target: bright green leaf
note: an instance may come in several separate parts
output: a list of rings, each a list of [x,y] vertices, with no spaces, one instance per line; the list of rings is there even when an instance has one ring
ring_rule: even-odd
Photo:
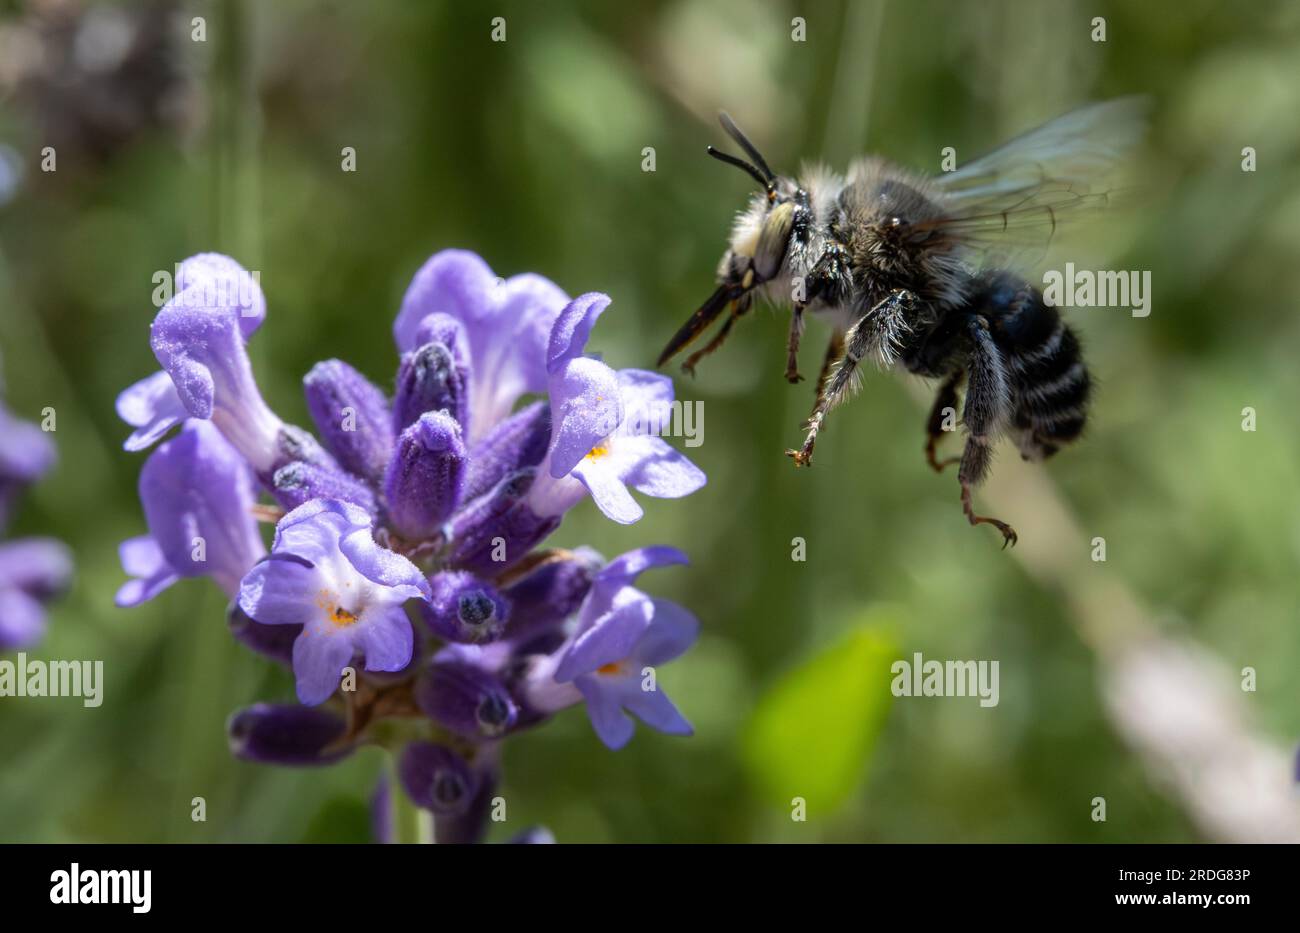
[[[788,672],[763,695],[753,713],[744,736],[743,756],[749,775],[764,797],[785,808],[798,796],[806,801],[809,819],[826,816],[843,804],[859,783],[892,702],[890,665],[898,656],[896,643],[880,612],[875,612],[841,639]]]

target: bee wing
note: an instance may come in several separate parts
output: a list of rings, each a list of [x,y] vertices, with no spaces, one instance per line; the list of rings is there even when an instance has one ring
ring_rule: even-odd
[[[1088,105],[1066,114],[1020,136],[958,170],[933,179],[933,185],[946,195],[953,205],[961,208],[1019,194],[1023,195],[1047,185],[1061,184],[1083,194],[1118,167],[1145,134],[1149,101],[1139,95]]]
[[[1006,263],[1032,252],[1042,253],[1058,229],[1133,198],[1134,189],[1113,187],[1113,175],[1145,133],[1148,100],[1141,97],[1129,97],[1085,106],[1026,133],[959,170],[931,179],[945,202],[944,216],[915,224],[916,230],[940,232],[989,260]]]

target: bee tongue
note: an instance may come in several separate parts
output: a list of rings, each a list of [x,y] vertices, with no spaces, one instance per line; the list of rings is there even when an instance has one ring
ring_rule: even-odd
[[[677,353],[696,339],[717,317],[727,304],[735,295],[735,287],[726,283],[718,287],[701,306],[672,337],[658,358],[656,366],[662,366]]]

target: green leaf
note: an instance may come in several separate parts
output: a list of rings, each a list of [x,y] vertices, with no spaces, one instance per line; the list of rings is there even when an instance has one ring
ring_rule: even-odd
[[[859,784],[892,703],[890,665],[898,656],[896,641],[883,613],[874,610],[844,637],[785,674],[760,699],[745,730],[742,753],[748,773],[763,797],[776,806],[788,807],[796,796],[805,799],[809,818],[825,817],[841,806]]]

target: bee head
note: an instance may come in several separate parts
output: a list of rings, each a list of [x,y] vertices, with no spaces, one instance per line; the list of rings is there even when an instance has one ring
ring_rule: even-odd
[[[747,172],[760,186],[764,195],[755,198],[747,214],[754,222],[739,238],[735,237],[723,256],[718,275],[719,283],[715,290],[669,341],[658,360],[660,366],[699,336],[729,304],[732,308],[732,319],[745,311],[753,300],[753,290],[773,277],[781,266],[794,224],[795,208],[791,200],[794,192],[790,181],[774,175],[764,158],[726,112],[718,115],[723,129],[748,156],[748,160],[708,146],[706,151],[711,157]]]
[[[720,116],[721,126],[749,157],[749,161],[718,150],[711,146],[706,149],[710,156],[745,171],[761,186],[764,195],[754,198],[746,215],[749,220],[740,227],[720,265],[719,278],[747,293],[752,288],[773,278],[781,266],[793,227],[796,208],[791,199],[799,195],[791,181],[774,174],[762,155],[725,111]]]

